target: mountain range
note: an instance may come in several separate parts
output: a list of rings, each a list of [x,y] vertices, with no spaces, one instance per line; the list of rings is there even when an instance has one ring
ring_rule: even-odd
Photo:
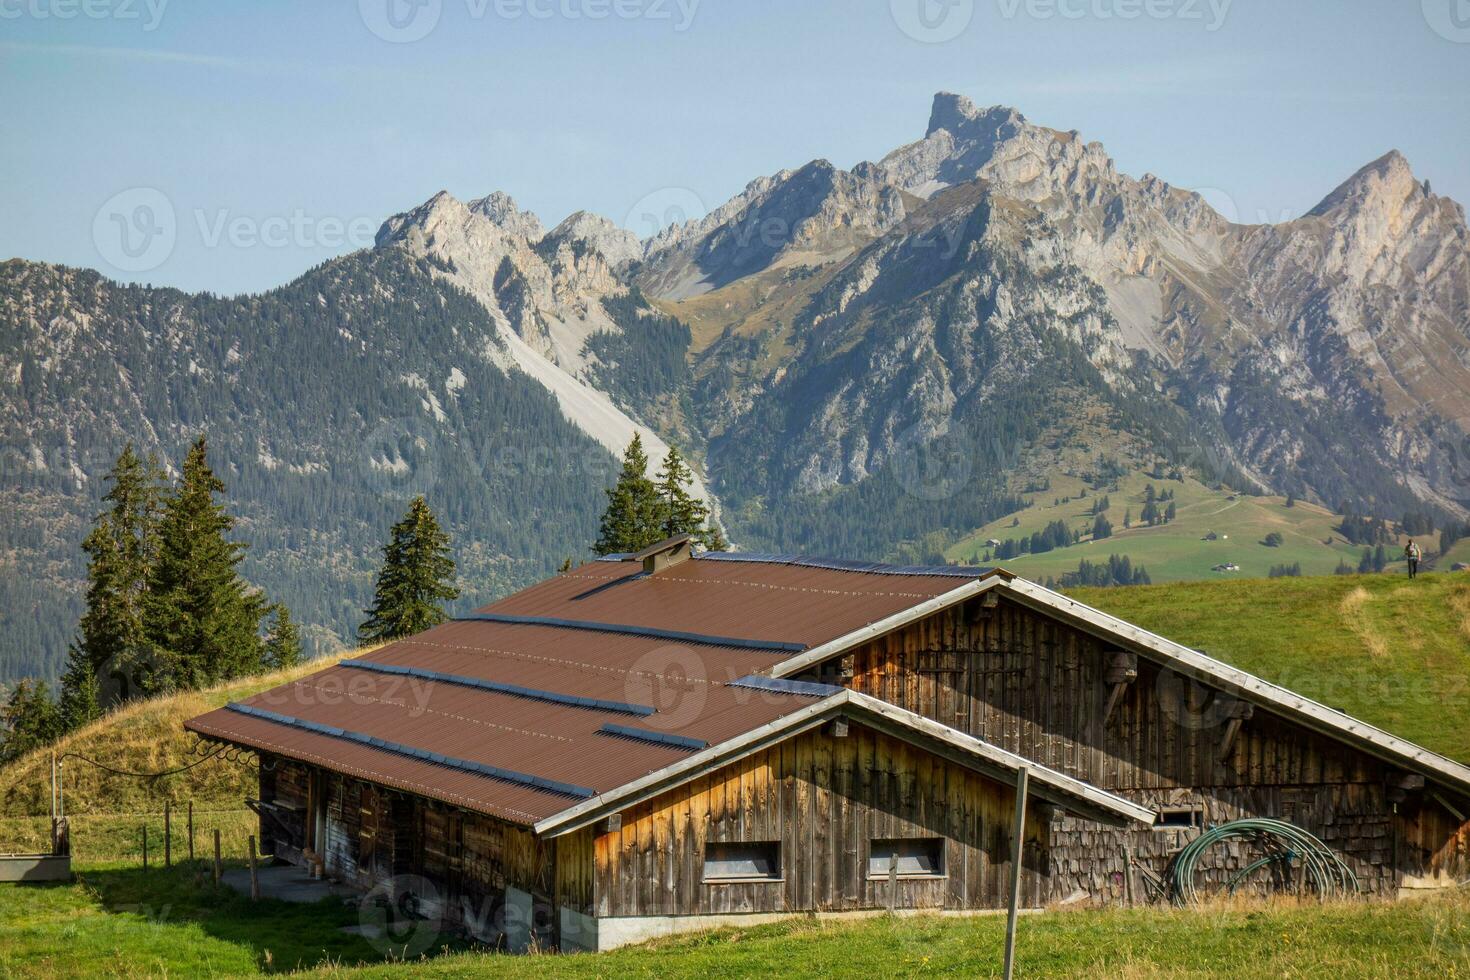
[[[0,269],[0,479],[10,502],[0,527],[0,680],[57,670],[81,604],[80,541],[102,490],[100,477],[126,440],[171,461],[203,429],[250,548],[246,575],[294,609],[319,647],[349,640],[368,596],[379,543],[409,494],[424,491],[455,537],[467,607],[546,574],[565,558],[586,555],[617,451],[638,431],[656,456],[672,441],[694,458],[731,539],[742,548],[880,558],[913,553],[916,541],[956,539],[1017,508],[1020,482],[1063,468],[1183,467],[1203,479],[1391,517],[1411,510],[1463,520],[1470,504],[1470,237],[1461,205],[1432,191],[1394,150],[1360,168],[1302,218],[1275,224],[1232,224],[1194,191],[1120,173],[1100,143],[1031,123],[1017,111],[937,94],[923,138],[845,171],[821,159],[758,179],[711,213],[642,239],[599,216],[579,211],[549,230],[502,192],[464,202],[443,193],[384,222],[372,248],[329,261],[270,293],[230,299],[111,282],[95,272],[12,259]]]

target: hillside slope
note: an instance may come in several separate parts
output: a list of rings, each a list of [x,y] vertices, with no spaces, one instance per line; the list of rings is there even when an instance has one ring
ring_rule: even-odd
[[[312,661],[290,669],[235,681],[202,691],[171,695],[135,702],[63,738],[54,746],[58,755],[73,753],[125,772],[161,772],[189,765],[202,757],[191,751],[199,740],[182,729],[182,721],[270,687],[312,673],[341,658],[334,656]],[[147,780],[110,772],[79,759],[63,761],[67,812],[73,815],[157,812],[166,798],[178,805],[191,800],[198,809],[243,807],[243,799],[257,795],[257,772],[248,765],[217,759],[208,760],[182,773]],[[41,749],[0,768],[0,817],[39,816],[49,814],[51,752]]]
[[[1399,576],[1377,575],[1182,583],[1128,588],[1067,590],[1071,596],[1460,761],[1470,762],[1470,574],[1425,574],[1411,583]]]

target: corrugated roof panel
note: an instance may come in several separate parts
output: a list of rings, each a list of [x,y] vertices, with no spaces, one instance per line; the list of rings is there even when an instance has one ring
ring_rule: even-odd
[[[566,808],[566,796],[427,761],[437,757],[604,793],[685,758],[694,744],[718,745],[811,704],[815,692],[731,683],[767,671],[799,649],[823,643],[953,590],[968,573],[952,569],[914,571],[785,556],[706,556],[647,574],[634,562],[594,561],[490,605],[482,619],[451,622],[377,649],[366,659],[375,669],[334,666],[245,700],[250,706],[379,741],[378,747],[223,709],[192,719],[187,726],[207,736],[234,741],[528,824]],[[636,727],[653,738],[616,732],[629,718],[618,706],[653,708]],[[530,699],[526,692],[551,693],[579,703]],[[628,630],[583,629],[588,624],[619,624]]]

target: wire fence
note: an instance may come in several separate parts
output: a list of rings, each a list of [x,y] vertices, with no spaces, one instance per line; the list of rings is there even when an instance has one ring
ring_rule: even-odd
[[[230,864],[247,860],[249,835],[258,834],[258,816],[250,809],[192,809],[187,803],[154,811],[118,813],[83,813],[67,815],[71,855],[77,864],[143,865],[146,850],[148,868],[163,867],[187,861],[192,853],[197,860],[213,861],[213,832],[220,831],[222,860]],[[49,816],[0,817],[0,853],[45,853],[51,850],[51,820]]]

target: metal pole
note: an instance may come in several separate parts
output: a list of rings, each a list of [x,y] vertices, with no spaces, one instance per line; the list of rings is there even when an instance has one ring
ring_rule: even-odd
[[[1023,852],[1029,771],[1027,767],[1023,766],[1018,769],[1016,780],[1016,808],[1013,832],[1010,892],[1004,962],[1004,977],[1009,980],[1013,977],[1016,932],[1022,875]]]
[[[251,894],[251,899],[257,901],[260,897],[260,892],[257,874],[256,847],[256,839],[254,835],[250,835],[248,839]]]

